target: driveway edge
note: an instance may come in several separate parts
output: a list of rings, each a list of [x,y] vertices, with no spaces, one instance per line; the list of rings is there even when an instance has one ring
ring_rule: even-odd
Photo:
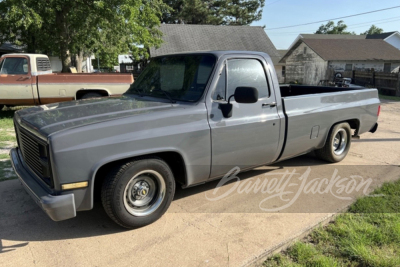
[[[286,249],[296,241],[302,239],[311,233],[312,230],[319,226],[324,226],[333,221],[334,221],[337,216],[342,213],[347,211],[352,204],[348,204],[337,212],[326,216],[320,220],[316,223],[310,226],[305,228],[298,233],[289,238],[270,249],[265,251],[261,254],[251,259],[246,263],[242,265],[243,267],[258,266],[256,267],[262,266],[263,262],[274,254],[278,253]]]

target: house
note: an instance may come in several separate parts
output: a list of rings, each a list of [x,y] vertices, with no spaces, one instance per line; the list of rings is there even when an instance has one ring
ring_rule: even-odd
[[[183,24],[161,24],[160,29],[163,34],[163,43],[160,48],[150,48],[150,55],[152,57],[175,53],[198,51],[225,50],[233,50],[256,51],[264,52],[268,54],[276,65],[276,71],[282,73],[282,69],[283,63],[279,63],[281,56],[271,41],[262,27],[256,26],[227,26],[205,25]]]
[[[15,45],[11,43],[7,42],[4,42],[0,47],[0,56],[4,54],[13,53],[18,53],[23,51],[23,47]]]
[[[368,35],[367,34],[366,39],[379,39],[383,40],[388,43],[400,50],[400,33],[396,31],[394,32],[389,32],[380,34]]]
[[[373,39],[361,38],[360,36],[342,35],[338,40],[338,36],[322,35],[305,36],[301,35],[296,42],[292,44],[288,51],[282,58],[279,63],[286,63],[286,77],[285,82],[298,82],[303,84],[316,85],[322,80],[326,80],[332,78],[329,73],[356,70],[373,70],[379,72],[391,72],[400,66],[400,51],[392,45],[382,39]]]
[[[273,57],[271,58],[273,62],[279,83],[284,83],[285,79],[285,75],[286,69],[285,63],[280,63],[281,58],[285,55],[288,50],[279,50],[279,49],[277,50],[280,56],[278,57]]]

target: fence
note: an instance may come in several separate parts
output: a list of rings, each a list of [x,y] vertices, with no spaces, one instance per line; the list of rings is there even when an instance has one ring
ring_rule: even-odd
[[[379,89],[380,93],[387,95],[400,96],[400,73],[391,73],[375,72],[355,71],[351,72],[352,83],[366,87],[377,88]],[[346,72],[344,77],[351,77]]]

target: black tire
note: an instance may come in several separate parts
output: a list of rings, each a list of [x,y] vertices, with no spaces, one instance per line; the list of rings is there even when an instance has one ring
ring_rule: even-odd
[[[130,229],[144,226],[152,223],[159,219],[164,214],[171,204],[175,191],[175,182],[173,174],[168,165],[162,159],[155,157],[150,158],[143,158],[123,164],[111,170],[105,178],[102,186],[101,197],[103,206],[109,217],[122,227]],[[150,198],[152,198],[148,205],[140,206],[133,206],[141,201],[144,203]],[[163,198],[160,193],[163,187],[164,182],[164,194]],[[154,184],[150,183],[152,179]],[[153,197],[150,196],[155,192]],[[159,181],[160,177],[163,181]]]
[[[343,74],[339,72],[335,73],[335,78],[343,78]]]
[[[98,98],[103,97],[101,94],[93,92],[89,93],[87,93],[83,95],[80,99],[85,99]]]
[[[323,148],[316,150],[315,151],[316,156],[321,159],[333,163],[342,161],[346,156],[351,146],[351,129],[348,123],[341,123],[332,127],[329,134],[326,142]]]

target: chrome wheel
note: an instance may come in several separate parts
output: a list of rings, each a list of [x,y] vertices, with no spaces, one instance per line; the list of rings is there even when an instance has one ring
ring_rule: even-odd
[[[165,182],[161,174],[155,171],[151,170],[146,170],[138,173],[130,180],[125,188],[124,193],[124,205],[127,211],[131,214],[135,216],[146,216],[154,212],[161,204],[165,196],[166,187]]]
[[[345,129],[342,128],[338,130],[335,135],[332,143],[334,155],[341,155],[346,149],[348,141],[348,138],[347,133]]]

